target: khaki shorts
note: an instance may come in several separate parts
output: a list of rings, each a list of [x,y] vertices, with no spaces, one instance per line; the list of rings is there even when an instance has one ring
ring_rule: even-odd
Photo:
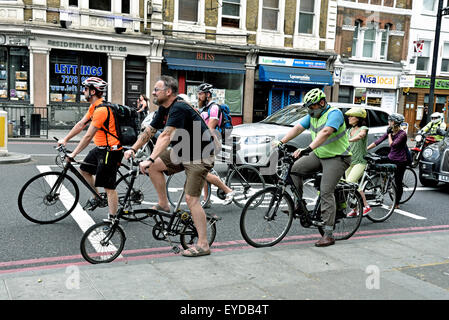
[[[160,156],[161,160],[163,161],[167,168],[165,172],[166,175],[171,175],[178,172],[185,171],[186,177],[185,191],[187,195],[194,197],[200,197],[207,175],[214,166],[214,157],[203,159],[193,162],[186,162],[175,164],[171,161],[170,156],[170,150],[165,150]]]

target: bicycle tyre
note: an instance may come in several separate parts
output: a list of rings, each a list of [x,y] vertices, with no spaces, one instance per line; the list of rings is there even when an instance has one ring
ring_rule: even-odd
[[[184,188],[186,176],[184,171],[182,171],[171,175],[167,177],[166,185],[167,197],[170,204],[174,209]],[[210,200],[211,196],[211,184],[206,181],[207,185],[208,193],[205,199],[204,196],[203,191],[200,197],[200,200],[203,206]],[[182,201],[181,205],[186,205],[186,203]]]
[[[405,203],[411,199],[415,192],[417,187],[418,179],[416,172],[410,167],[406,167],[402,183],[403,185],[403,192],[400,202],[399,200],[399,204],[401,204]]]
[[[363,188],[367,201],[371,208],[371,211],[366,217],[373,222],[383,222],[389,218],[393,213],[395,209],[396,198],[397,196],[396,189],[393,181],[389,182],[392,183],[386,192],[382,192],[381,188],[372,181],[371,177],[367,177],[367,182]],[[373,197],[373,200],[368,198]]]
[[[117,258],[121,253],[124,247],[126,239],[123,229],[118,225],[111,226],[111,222],[100,222],[89,227],[81,238],[80,247],[81,254],[85,260],[92,264],[107,263],[111,262]],[[101,242],[107,239],[105,245]],[[118,247],[114,246],[119,243]],[[113,237],[117,235],[117,238]]]
[[[180,233],[180,242],[183,248],[183,249],[187,249],[196,243],[196,239],[198,238],[197,232],[192,219],[188,224],[184,225]],[[207,217],[207,234],[209,246],[213,246],[212,245],[216,237],[217,230],[216,227],[216,220],[211,218]]]
[[[132,191],[130,195],[130,202],[132,211],[148,208],[158,203],[158,196],[153,186],[149,177],[144,175],[138,174],[135,180]],[[127,190],[132,177],[132,173],[128,173],[121,177],[116,183],[116,189],[118,196],[119,206],[125,206],[124,199],[126,195]],[[148,214],[141,212],[139,213],[123,214],[122,217],[124,220],[133,221],[140,221],[148,217]]]
[[[231,171],[226,180],[225,184],[236,192],[236,194],[233,199],[233,201],[238,207],[243,208],[250,197],[256,193],[259,189],[265,189],[265,181],[263,177],[258,170],[254,167],[250,165],[243,165]],[[248,182],[249,188],[245,190],[244,182],[242,180],[236,170],[240,172]],[[259,204],[253,204],[257,206],[264,200],[261,198]]]
[[[264,247],[273,246],[281,241],[289,231],[292,224],[294,213],[294,204],[289,194],[285,191],[277,200],[279,187],[268,187],[254,194],[246,203],[242,211],[240,219],[240,231],[245,241],[253,247]],[[270,221],[266,217],[273,209],[277,210]],[[263,198],[263,202],[259,205],[255,206],[251,203],[260,201],[259,198]]]
[[[356,190],[345,190],[344,193],[345,198],[345,202],[339,204],[340,208],[337,209],[333,233],[334,240],[346,240],[353,236],[358,229],[361,223],[363,216],[363,200],[361,194]],[[356,215],[348,217],[348,213],[352,210],[356,211]],[[324,227],[319,227],[318,229],[321,235],[324,236]],[[319,206],[322,204],[320,202]]]
[[[50,224],[61,220],[68,216],[75,208],[78,203],[80,194],[78,186],[72,177],[65,175],[61,184],[65,189],[60,188],[63,193],[54,198],[48,193],[51,189],[50,183],[53,185],[62,176],[62,172],[56,172],[51,171],[38,174],[26,182],[20,191],[18,197],[18,206],[21,213],[26,219],[32,222],[40,224]],[[42,204],[42,211],[38,208]],[[42,218],[45,216],[49,217],[46,219]],[[50,209],[55,209],[54,212]]]

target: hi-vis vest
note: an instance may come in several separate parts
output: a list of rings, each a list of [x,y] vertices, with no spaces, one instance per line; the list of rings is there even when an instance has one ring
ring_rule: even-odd
[[[329,158],[341,155],[352,155],[350,151],[350,147],[348,139],[346,132],[346,126],[344,121],[343,123],[338,129],[338,130],[331,134],[325,142],[321,146],[317,148],[313,151],[318,158]],[[324,128],[328,118],[329,113],[334,110],[339,110],[335,107],[331,107],[319,118],[315,118],[311,117],[309,131],[310,129],[312,141],[314,140],[319,132]]]
[[[446,130],[446,123],[441,120],[437,123],[430,122],[423,128],[423,132],[428,132],[430,135],[434,136],[437,141],[440,141],[445,137],[437,134],[437,129]]]

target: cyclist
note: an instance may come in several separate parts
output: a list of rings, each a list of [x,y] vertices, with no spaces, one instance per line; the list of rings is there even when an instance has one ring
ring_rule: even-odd
[[[396,165],[395,182],[397,194],[395,208],[399,208],[399,202],[402,196],[403,191],[403,187],[402,183],[406,167],[408,162],[407,155],[407,135],[405,131],[400,128],[405,119],[403,115],[396,113],[389,114],[388,121],[389,125],[386,133],[377,140],[370,144],[367,148],[367,151],[375,147],[388,138],[390,149],[388,156],[389,162]]]
[[[201,117],[192,107],[181,98],[177,97],[178,91],[178,81],[171,76],[162,76],[156,81],[153,92],[153,103],[159,106],[156,116],[148,127],[140,134],[138,139],[131,149],[125,152],[125,158],[129,159],[140,148],[160,129],[164,129],[158,138],[155,146],[148,160],[140,162],[140,171],[148,174],[158,194],[158,203],[153,209],[169,211],[164,172],[168,175],[182,171],[186,173],[185,196],[187,204],[191,212],[192,218],[198,234],[198,240],[195,245],[182,252],[182,256],[195,257],[211,254],[207,238],[207,225],[205,212],[200,203],[200,195],[208,173],[214,166],[214,137]],[[167,149],[171,141],[174,147]]]
[[[84,116],[70,131],[64,138],[58,141],[58,145],[66,145],[73,137],[77,135],[90,123],[88,130],[72,153],[68,155],[69,159],[73,159],[83,150],[88,146],[92,139],[96,147],[91,150],[86,157],[80,167],[80,171],[84,178],[94,187],[103,187],[107,195],[109,215],[108,219],[112,219],[116,215],[118,207],[118,197],[115,189],[116,175],[122,159],[123,155],[122,147],[119,140],[113,136],[117,136],[114,117],[110,116],[108,124],[106,122],[108,115],[108,107],[101,107],[104,101],[103,95],[107,88],[107,82],[97,77],[90,77],[82,82],[84,89],[84,95],[87,101],[91,103],[87,112]],[[87,205],[87,209],[94,210],[102,199],[94,198],[88,201]],[[104,130],[108,130],[111,134],[105,132]],[[112,116],[112,111],[109,111]]]
[[[440,134],[440,130],[446,131],[446,123],[442,120],[444,120],[444,115],[441,113],[436,112],[431,115],[431,122],[430,122],[423,128],[417,133],[425,132],[423,133],[428,133],[435,138],[436,141],[441,141],[444,137],[444,136]]]
[[[219,132],[217,130],[222,120],[222,115],[220,112],[220,107],[216,102],[212,100],[212,95],[213,85],[206,83],[199,85],[197,90],[198,102],[198,107],[200,108],[201,116],[204,120],[208,126],[210,130],[216,134],[218,140],[221,140]],[[206,178],[207,181],[212,184],[223,190],[226,195],[226,197],[223,203],[224,205],[228,205],[232,202],[235,195],[235,191],[230,188],[217,176],[211,173],[209,173]],[[202,203],[203,208],[210,208],[211,206],[210,200],[206,203]],[[207,197],[207,184],[204,187],[204,193]]]
[[[345,173],[346,181],[356,183],[360,180],[366,168],[367,162],[364,157],[367,153],[367,140],[369,128],[366,125],[366,118],[367,114],[365,109],[361,107],[355,107],[350,109],[344,114],[348,116],[348,121],[351,128],[347,130],[348,138],[351,147],[352,161],[350,166]],[[371,210],[371,209],[367,203],[366,198],[362,190],[358,189],[363,199],[364,206],[363,211],[364,216],[368,214]],[[356,212],[354,209],[347,214],[347,217],[356,216]]]
[[[304,97],[304,106],[307,107],[308,114],[279,141],[274,143],[274,145],[284,144],[303,132],[304,130],[309,129],[311,134],[312,141],[308,147],[303,149],[299,149],[294,152],[294,156],[299,158],[294,164],[292,168],[293,173],[292,178],[301,198],[303,193],[303,177],[311,173],[317,172],[322,170],[323,173],[320,188],[322,201],[321,208],[323,221],[324,233],[323,237],[315,243],[315,246],[321,247],[333,245],[335,241],[333,234],[336,212],[336,206],[334,192],[337,184],[343,176],[346,169],[351,165],[351,155],[343,113],[337,108],[329,106],[326,101],[326,94],[320,89],[316,88],[309,91]],[[303,201],[298,201],[296,210],[306,211],[306,209]]]

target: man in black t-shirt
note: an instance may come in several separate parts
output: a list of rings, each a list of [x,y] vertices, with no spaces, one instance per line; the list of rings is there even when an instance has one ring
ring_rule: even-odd
[[[158,194],[158,204],[154,209],[169,211],[170,209],[168,202],[164,173],[168,175],[182,171],[186,173],[185,197],[198,233],[198,240],[196,245],[182,252],[183,256],[198,256],[211,254],[207,238],[207,225],[205,212],[200,203],[200,195],[207,175],[214,165],[214,147],[213,136],[199,114],[188,104],[183,100],[177,97],[178,91],[178,84],[175,78],[167,76],[161,76],[155,84],[153,92],[153,103],[160,106],[154,119],[141,135],[131,149],[125,153],[125,158],[129,159],[140,148],[160,129],[165,128],[159,136],[155,146],[148,160],[140,163],[140,169],[142,173],[148,173],[153,184]],[[167,150],[171,142],[172,148]]]

